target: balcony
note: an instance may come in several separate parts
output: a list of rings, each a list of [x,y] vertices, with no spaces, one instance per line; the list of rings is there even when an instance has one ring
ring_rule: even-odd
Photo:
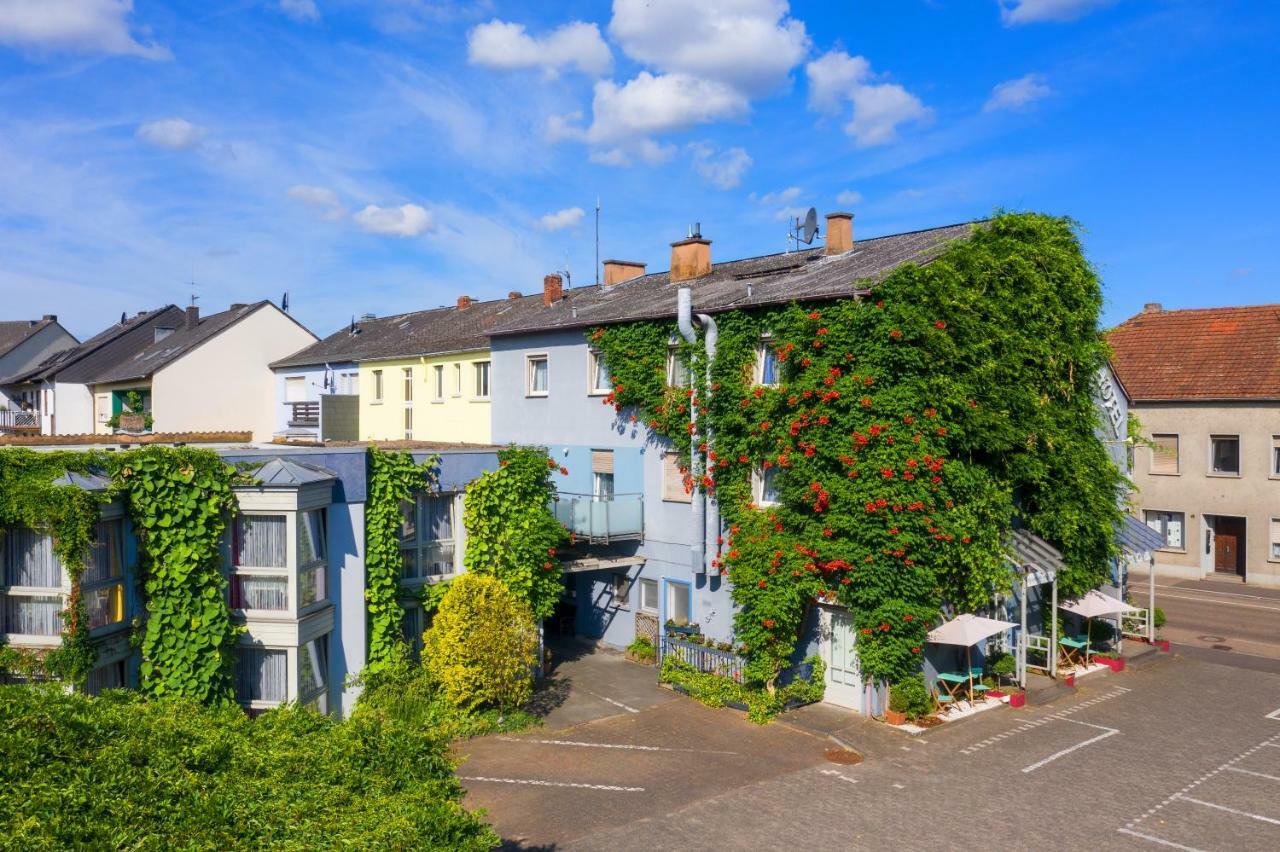
[[[574,533],[578,539],[594,544],[607,544],[617,541],[638,540],[643,538],[643,495],[638,493],[613,495],[598,498],[592,495],[561,492],[551,506],[557,520]]]
[[[0,434],[31,435],[40,435],[40,415],[38,411],[6,411],[0,411]]]
[[[318,428],[320,424],[320,401],[303,401],[301,402],[288,402],[284,404],[290,408],[288,424],[289,428]]]

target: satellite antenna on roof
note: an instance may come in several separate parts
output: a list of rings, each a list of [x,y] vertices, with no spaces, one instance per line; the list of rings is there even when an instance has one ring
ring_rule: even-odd
[[[798,251],[800,242],[811,246],[815,237],[819,236],[816,208],[810,207],[802,220],[798,217],[792,217],[792,226],[787,238],[793,242],[794,250]]]

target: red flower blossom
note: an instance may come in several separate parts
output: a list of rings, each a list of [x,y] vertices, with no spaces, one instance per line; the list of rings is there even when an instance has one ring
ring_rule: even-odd
[[[834,534],[834,530],[830,529],[831,528],[827,528],[823,530],[823,536],[830,537]]]
[[[940,329],[945,329],[946,325],[945,321],[938,320],[940,321],[935,322],[935,328]]]
[[[817,331],[817,335],[825,335],[828,333],[828,329],[825,327],[820,327]]]
[[[820,317],[820,313],[817,311],[813,311],[808,314],[810,320],[818,320]]]
[[[768,618],[762,620],[762,624],[767,628],[773,628],[775,625],[775,620]]]
[[[870,407],[872,404],[872,399],[869,397],[863,397],[860,401],[862,407]]]
[[[918,647],[912,647],[912,652],[916,654],[919,654],[921,649]]]
[[[898,339],[902,337],[902,332],[897,329],[893,329],[890,333],[890,337],[894,339]]]
[[[767,582],[763,580],[762,580],[757,583],[758,588],[762,589],[767,587]]]
[[[559,468],[559,472],[563,475],[568,475],[569,472],[567,468],[563,466]]]

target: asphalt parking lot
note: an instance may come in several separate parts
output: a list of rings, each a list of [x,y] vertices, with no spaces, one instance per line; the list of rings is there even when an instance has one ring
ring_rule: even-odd
[[[586,668],[603,664],[586,657],[573,685],[598,693],[624,682],[636,695],[652,688],[652,702],[624,709],[602,704],[595,718],[556,728],[554,714],[543,728],[512,738],[490,738],[466,744],[470,757],[458,771],[470,791],[468,805],[482,807],[512,848],[599,849],[899,849],[916,845],[947,849],[978,845],[1025,849],[1107,849],[1280,850],[1280,676],[1167,655],[1144,667],[1082,678],[1078,690],[1048,705],[1019,709],[1002,708],[914,737],[854,717],[838,734],[866,755],[856,767],[829,763],[823,755],[834,743],[781,722],[758,728],[736,711],[707,709],[652,685],[652,669],[640,669],[615,658],[604,669],[614,681]]]

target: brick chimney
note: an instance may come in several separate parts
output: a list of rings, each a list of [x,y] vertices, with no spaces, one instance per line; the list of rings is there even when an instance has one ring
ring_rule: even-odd
[[[670,282],[675,283],[700,277],[709,273],[712,267],[710,251],[711,241],[698,235],[671,244]]]
[[[843,254],[853,249],[853,229],[852,222],[854,214],[846,212],[835,212],[826,214],[825,255],[832,255]]]
[[[544,306],[548,307],[560,300],[563,296],[563,278],[558,274],[549,274],[544,277],[544,287],[543,300]]]
[[[470,307],[474,300],[471,297],[463,295],[458,297],[457,302],[457,307],[458,311],[465,310]]]
[[[1149,302],[1144,304],[1143,313],[1157,313],[1163,311],[1162,303],[1156,302]]]
[[[192,305],[185,308],[185,325],[187,329],[193,329],[198,326],[199,318],[199,310],[198,306]]]
[[[507,295],[508,300],[516,300],[522,298],[522,295],[520,291],[509,291],[508,296]]]
[[[45,314],[42,318],[43,321],[52,322],[56,322],[58,318],[56,314]]]
[[[607,287],[645,274],[646,264],[639,262],[611,259],[603,261],[603,285]]]

